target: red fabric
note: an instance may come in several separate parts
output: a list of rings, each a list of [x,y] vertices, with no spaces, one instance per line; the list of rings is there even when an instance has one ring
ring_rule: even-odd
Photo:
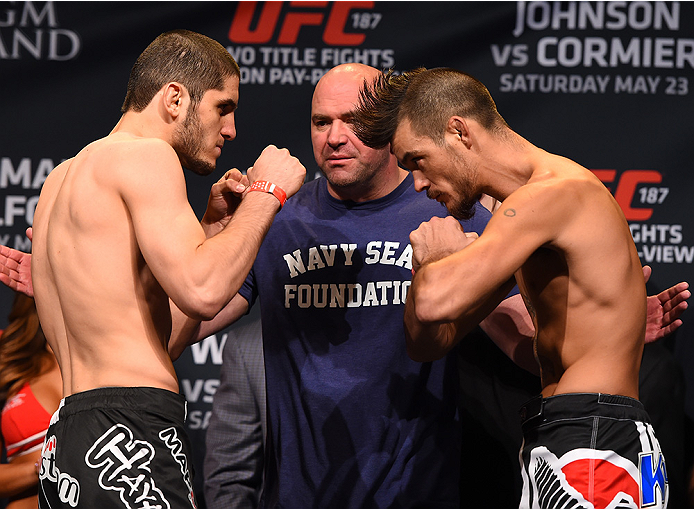
[[[574,461],[566,465],[562,469],[567,479],[574,488],[583,494],[584,498],[593,504],[596,509],[603,509],[613,501],[617,493],[622,492],[630,496],[638,504],[640,500],[638,484],[634,480],[625,470],[616,466],[608,461],[589,458]]]
[[[17,394],[8,399],[2,411],[1,422],[2,433],[7,451],[7,457],[10,461],[13,457],[41,448],[50,420],[51,416],[36,399],[28,383],[27,382]]]

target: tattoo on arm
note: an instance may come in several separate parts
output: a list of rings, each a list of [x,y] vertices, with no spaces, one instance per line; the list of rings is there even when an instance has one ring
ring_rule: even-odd
[[[503,210],[503,215],[507,217],[514,217],[516,216],[516,212],[515,209],[511,208],[510,208]]]

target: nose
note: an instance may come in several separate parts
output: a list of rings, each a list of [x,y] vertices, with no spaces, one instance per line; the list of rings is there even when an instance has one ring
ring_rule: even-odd
[[[235,139],[236,135],[236,131],[234,114],[233,113],[226,115],[224,119],[224,123],[222,127],[221,134],[225,140],[229,141]]]
[[[414,181],[415,191],[420,192],[427,190],[430,186],[431,182],[427,180],[419,170],[413,170],[412,173]]]
[[[328,133],[327,143],[332,147],[336,147],[342,144],[346,143],[347,139],[345,130],[347,127],[342,121],[337,119],[330,123],[330,127]]]

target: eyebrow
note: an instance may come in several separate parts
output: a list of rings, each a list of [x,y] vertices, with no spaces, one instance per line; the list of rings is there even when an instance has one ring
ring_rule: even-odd
[[[414,151],[408,151],[403,155],[402,160],[401,159],[402,164],[406,164],[412,159],[419,156],[420,152],[416,150],[412,150]]]
[[[227,107],[231,108],[233,112],[237,109],[238,105],[236,101],[232,99],[222,99],[218,101],[217,106],[226,108]]]
[[[332,116],[323,114],[313,114],[311,117],[311,121],[314,122],[320,120],[329,120],[333,118]],[[351,111],[338,116],[337,118],[345,122],[349,122],[353,120],[354,116],[352,111]]]

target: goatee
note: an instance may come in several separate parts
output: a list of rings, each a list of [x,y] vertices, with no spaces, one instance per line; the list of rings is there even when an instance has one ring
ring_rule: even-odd
[[[186,117],[182,125],[177,128],[172,142],[172,146],[178,155],[183,167],[199,175],[206,176],[212,173],[216,168],[216,163],[210,163],[200,158],[199,155],[203,149],[203,131],[199,121],[195,107],[190,105]]]

